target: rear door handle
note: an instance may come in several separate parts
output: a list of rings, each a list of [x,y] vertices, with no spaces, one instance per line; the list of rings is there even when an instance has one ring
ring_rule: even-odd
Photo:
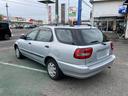
[[[49,46],[47,45],[44,46],[47,48],[49,48]]]
[[[31,45],[31,42],[27,43]]]

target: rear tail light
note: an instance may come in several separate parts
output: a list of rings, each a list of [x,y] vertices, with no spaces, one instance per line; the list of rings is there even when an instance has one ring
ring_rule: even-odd
[[[114,50],[114,46],[112,42],[111,43],[111,49]]]
[[[93,48],[79,48],[75,50],[74,54],[74,58],[79,59],[87,59],[91,57],[93,50]]]

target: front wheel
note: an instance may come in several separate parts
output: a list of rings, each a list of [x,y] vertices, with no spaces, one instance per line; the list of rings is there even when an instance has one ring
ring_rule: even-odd
[[[5,34],[4,37],[5,40],[10,40],[10,38],[9,34]]]
[[[23,58],[23,56],[20,51],[18,47],[16,47],[15,50],[15,54],[18,59],[19,59]]]
[[[47,69],[48,75],[49,75],[51,79],[55,80],[59,80],[63,77],[63,73],[62,72],[58,66],[58,65],[55,60],[51,59],[50,58],[47,62]]]

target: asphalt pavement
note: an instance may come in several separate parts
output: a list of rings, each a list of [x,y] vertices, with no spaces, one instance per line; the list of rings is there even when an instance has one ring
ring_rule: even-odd
[[[65,77],[65,78],[59,81],[54,81],[49,78],[46,71],[46,68],[39,64],[33,61],[26,58],[22,59],[18,59],[15,57],[15,53],[13,47],[13,43],[14,43],[16,39],[11,39],[13,40],[5,41],[0,41],[0,96],[128,96],[128,58],[127,60],[128,52],[128,41],[124,40],[122,40],[114,41],[114,53],[116,56],[116,60],[111,69],[107,69],[100,73],[92,77],[85,79],[78,79],[69,77]],[[22,32],[18,35],[17,39],[19,36]]]

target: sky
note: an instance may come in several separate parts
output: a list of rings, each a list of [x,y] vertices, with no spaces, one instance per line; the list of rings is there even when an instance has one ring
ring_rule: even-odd
[[[40,0],[0,0],[0,14],[7,16],[6,15],[6,1],[8,2],[9,10],[9,16],[17,16],[26,18],[30,18],[44,20],[44,21],[48,18],[48,14],[47,7],[46,5],[38,2]],[[89,7],[84,3],[82,5],[82,19],[84,20],[88,20],[90,16],[90,12],[91,8]],[[68,6],[68,4],[71,8],[72,6],[77,8],[78,2],[78,0],[59,0],[59,8],[61,4],[64,3],[66,4],[66,9],[67,11]],[[54,8],[55,10],[55,6],[54,4],[50,4],[51,7],[52,5],[52,20],[55,19],[55,15],[54,15],[55,13]],[[86,2],[91,6],[89,3],[89,0],[83,0]],[[69,17],[67,16],[68,12],[66,11],[66,19]],[[59,10],[60,12],[60,7]]]

